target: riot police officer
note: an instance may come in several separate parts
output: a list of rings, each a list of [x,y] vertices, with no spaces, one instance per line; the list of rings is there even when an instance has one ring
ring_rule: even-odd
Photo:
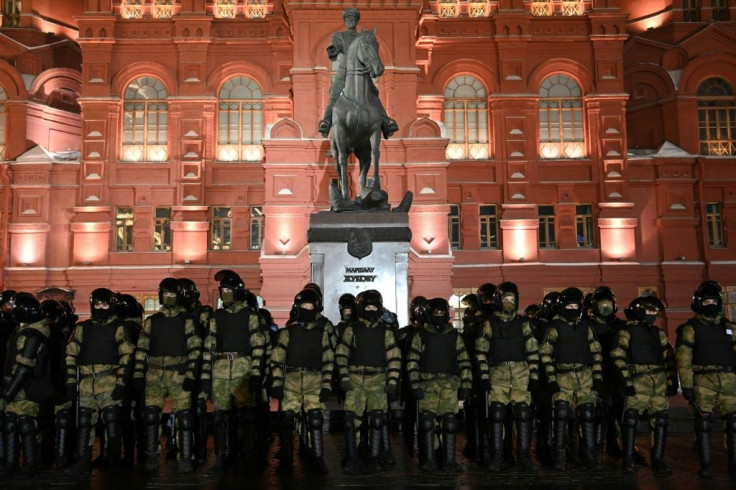
[[[91,315],[89,320],[78,323],[66,348],[66,358],[67,372],[66,379],[68,396],[72,397],[78,390],[79,420],[77,431],[77,462],[66,470],[68,474],[75,475],[88,475],[91,469],[91,448],[94,437],[90,429],[96,425],[99,411],[102,415],[106,428],[108,458],[115,467],[120,463],[121,451],[121,403],[124,397],[131,367],[129,359],[134,350],[123,324],[115,315],[115,306],[116,294],[104,287],[93,290],[89,299]]]
[[[303,408],[306,414],[306,420],[302,422],[307,425],[311,432],[311,451],[315,465],[320,473],[327,474],[329,469],[325,466],[322,433],[324,404],[331,392],[331,380],[334,358],[330,337],[324,323],[317,321],[317,311],[321,309],[321,296],[313,290],[305,289],[295,296],[289,322],[280,332],[277,345],[272,351],[271,362],[271,370],[273,378],[272,397],[280,401],[281,417],[280,443],[281,451],[278,473],[288,473],[292,471],[293,459],[293,433],[296,414]]]
[[[400,382],[400,395],[403,407],[402,430],[403,441],[405,453],[409,455],[413,455],[415,440],[415,427],[418,422],[418,405],[411,392],[411,387],[407,371],[407,367],[408,355],[413,335],[423,324],[423,316],[422,309],[427,302],[427,298],[423,296],[416,296],[411,301],[409,307],[409,324],[401,328],[397,331],[396,338],[397,345],[401,351],[402,367]]]
[[[423,472],[436,470],[435,453],[435,426],[437,421],[441,421],[443,456],[443,469],[447,471],[462,471],[462,467],[456,462],[456,432],[458,428],[457,413],[459,399],[468,399],[472,386],[472,373],[470,360],[461,336],[450,321],[450,310],[448,302],[442,298],[434,298],[427,303],[423,310],[423,326],[413,336],[407,363],[407,367],[413,394],[419,405],[419,440],[420,468]]]
[[[540,369],[539,376],[539,385],[536,390],[532,391],[532,396],[537,428],[535,450],[538,461],[548,465],[552,463],[552,446],[553,442],[552,425],[552,409],[550,388],[544,369]],[[535,337],[540,345],[544,338],[546,331],[556,314],[556,305],[559,292],[553,291],[546,293],[539,305],[539,309],[531,323]]]
[[[618,330],[610,355],[622,381],[625,398],[622,428],[623,450],[623,470],[627,473],[634,472],[634,445],[640,417],[646,412],[650,416],[649,425],[652,436],[651,465],[654,471],[660,473],[671,473],[671,469],[664,461],[664,455],[668,424],[668,396],[677,395],[677,375],[675,367],[674,352],[665,332],[654,325],[658,315],[666,310],[660,299],[653,296],[641,296],[632,300],[625,312],[628,322]]]
[[[161,281],[158,288],[160,308],[159,312],[147,318],[140,336],[135,354],[134,384],[139,391],[145,391],[144,410],[146,449],[147,458],[144,468],[148,473],[157,471],[159,464],[159,424],[164,403],[168,396],[171,401],[172,412],[175,416],[180,436],[179,470],[185,473],[192,472],[193,415],[191,409],[191,394],[196,388],[195,375],[202,345],[201,339],[197,334],[194,322],[180,302],[180,294],[178,282],[173,278],[166,278]]]
[[[699,474],[701,478],[708,479],[712,477],[711,462],[710,435],[713,408],[717,405],[723,421],[726,438],[728,469],[730,475],[736,475],[736,324],[726,319],[723,310],[723,289],[717,282],[709,280],[702,283],[694,291],[691,306],[696,315],[677,329],[676,352],[676,361],[683,395],[695,410],[695,431],[700,467]]]
[[[341,389],[346,393],[345,406],[345,425],[346,455],[343,465],[344,472],[353,473],[357,470],[357,430],[363,418],[364,411],[368,411],[368,422],[370,430],[371,467],[376,470],[391,464],[393,458],[390,452],[384,451],[383,439],[387,438],[384,429],[387,423],[387,415],[388,403],[398,399],[398,384],[401,366],[401,355],[392,330],[383,320],[383,304],[381,295],[371,290],[360,294],[357,305],[357,318],[348,323],[339,342],[335,356],[339,372]]]
[[[561,292],[557,300],[557,314],[547,328],[540,350],[541,359],[550,387],[552,395],[555,441],[554,468],[559,471],[564,471],[567,457],[566,450],[566,438],[567,422],[572,418],[571,407],[573,403],[577,404],[577,418],[581,423],[584,445],[583,455],[585,466],[596,470],[600,464],[595,455],[595,431],[594,408],[601,385],[601,347],[592,330],[587,324],[582,322],[583,305],[583,292],[576,288],[567,288]]]
[[[497,309],[483,324],[482,332],[475,344],[476,357],[483,391],[488,393],[490,433],[490,441],[492,452],[489,470],[496,472],[500,471],[503,458],[503,427],[507,406],[511,405],[515,417],[517,432],[517,459],[521,470],[536,471],[536,467],[530,458],[530,445],[532,429],[531,392],[537,388],[539,356],[537,342],[534,337],[530,323],[518,315],[519,293],[517,286],[510,282],[504,282],[497,286],[495,293]]]
[[[479,314],[478,296],[474,294],[467,294],[461,301],[465,308],[463,315],[463,327],[462,336],[473,366],[473,387],[471,395],[464,404],[464,408],[466,424],[466,445],[463,451],[464,455],[479,463],[483,463],[484,437],[486,425],[485,414],[488,394],[480,384],[481,378],[479,373],[475,349],[476,342],[482,333],[485,315]]]

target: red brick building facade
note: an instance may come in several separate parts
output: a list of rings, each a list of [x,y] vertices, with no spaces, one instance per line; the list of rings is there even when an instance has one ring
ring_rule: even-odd
[[[311,213],[329,208],[328,183],[337,176],[317,127],[328,98],[332,66],[325,50],[332,33],[342,28],[341,9],[357,5],[364,28],[376,27],[385,73],[377,83],[385,107],[402,129],[381,147],[382,182],[394,204],[409,190],[416,196],[411,211],[410,295],[458,297],[486,282],[516,281],[524,304],[538,302],[546,291],[574,286],[587,290],[607,283],[624,306],[644,289],[654,290],[667,303],[669,328],[689,315],[691,290],[706,277],[736,288],[736,196],[736,21],[736,1],[546,0],[308,2],[284,0],[65,1],[6,1],[0,31],[1,287],[35,291],[53,287],[74,291],[77,307],[85,312],[88,292],[101,286],[132,293],[154,308],[157,283],[165,276],[189,277],[198,283],[205,302],[215,301],[214,271],[234,268],[282,322],[295,294],[311,277],[306,233]]]

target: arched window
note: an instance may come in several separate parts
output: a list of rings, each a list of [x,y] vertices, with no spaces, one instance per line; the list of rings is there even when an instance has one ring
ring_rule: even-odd
[[[697,94],[698,102],[698,122],[700,146],[700,153],[706,155],[726,156],[736,154],[736,147],[734,143],[736,136],[736,101],[733,88],[728,82],[720,78],[708,78],[698,86]]]
[[[446,151],[446,157],[451,160],[464,159],[485,159],[489,157],[489,136],[487,91],[481,82],[475,77],[468,75],[463,75],[454,78],[447,84],[444,94],[445,98],[444,107],[444,123],[447,129],[450,142]]]
[[[218,136],[217,159],[221,161],[262,161],[263,151],[261,144],[261,138],[263,126],[263,112],[262,91],[258,84],[251,78],[244,76],[237,76],[226,81],[219,92],[218,119]]]
[[[167,136],[168,116],[167,90],[161,81],[155,78],[145,76],[137,79],[126,88],[124,95],[123,118],[123,131],[121,157],[123,161],[140,162],[159,162],[168,160]]]
[[[539,156],[544,159],[569,158],[580,158],[585,156],[585,151],[583,127],[583,102],[580,88],[576,82],[566,75],[556,74],[545,79],[542,83],[539,90],[539,122],[540,126],[539,145]]]
[[[6,137],[7,129],[7,108],[6,104],[7,98],[7,94],[4,89],[0,85],[0,160],[5,160]]]

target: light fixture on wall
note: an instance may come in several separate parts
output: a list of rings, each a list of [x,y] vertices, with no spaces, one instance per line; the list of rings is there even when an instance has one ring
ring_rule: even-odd
[[[191,262],[189,258],[185,258],[184,263],[184,264],[189,265]]]
[[[279,241],[281,244],[282,245],[281,254],[284,255],[286,254],[286,246],[290,241],[290,239],[288,238],[280,238]]]
[[[523,263],[525,262],[525,257],[523,256],[521,257],[519,257],[518,262]]]
[[[434,236],[431,236],[427,237],[423,237],[423,239],[426,245],[426,253],[431,255],[432,251],[431,245],[435,239],[435,237]]]

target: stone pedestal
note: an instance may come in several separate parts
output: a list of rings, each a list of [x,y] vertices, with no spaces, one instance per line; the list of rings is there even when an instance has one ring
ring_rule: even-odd
[[[352,212],[348,213],[320,212],[311,215],[308,236],[312,281],[322,288],[324,295],[324,315],[335,323],[339,322],[338,299],[342,294],[349,293],[356,295],[364,290],[375,289],[382,294],[385,307],[397,314],[400,327],[408,323],[409,284],[408,265],[409,244],[411,239],[407,213],[375,212]]]

